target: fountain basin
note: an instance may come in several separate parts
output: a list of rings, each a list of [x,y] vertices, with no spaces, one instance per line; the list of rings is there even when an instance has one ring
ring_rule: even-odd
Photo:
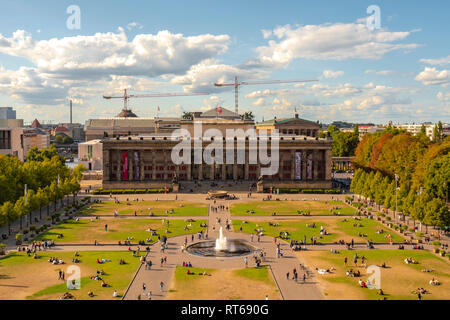
[[[221,250],[216,250],[216,241],[214,240],[204,241],[195,243],[187,247],[186,250],[189,253],[197,256],[210,257],[235,257],[248,255],[254,252],[255,248],[242,240],[235,239],[227,240],[227,247]]]

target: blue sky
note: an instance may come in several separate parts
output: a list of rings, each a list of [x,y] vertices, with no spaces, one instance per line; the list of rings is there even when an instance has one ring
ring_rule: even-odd
[[[0,15],[0,106],[13,106],[20,117],[30,122],[36,117],[41,120],[68,121],[68,98],[75,101],[74,120],[82,122],[89,118],[115,116],[122,107],[120,100],[103,100],[102,94],[120,94],[125,87],[135,93],[178,92],[209,92],[210,96],[169,98],[135,99],[130,102],[131,107],[139,116],[155,116],[158,104],[161,109],[160,116],[179,116],[182,111],[204,110],[219,105],[234,110],[234,93],[230,88],[220,89],[213,87],[214,81],[231,81],[236,74],[241,80],[287,80],[318,79],[318,83],[241,86],[239,95],[240,111],[253,111],[258,121],[264,118],[291,116],[296,108],[303,118],[325,122],[336,120],[383,123],[391,120],[395,122],[450,121],[450,51],[448,14],[450,7],[449,1],[364,1],[360,0],[326,1],[143,1],[34,1],[2,0]],[[381,29],[372,31],[367,28],[365,19],[370,15],[365,11],[369,5],[378,5],[381,13]],[[78,5],[81,11],[81,29],[69,30],[65,24],[69,16],[65,11],[69,5]]]

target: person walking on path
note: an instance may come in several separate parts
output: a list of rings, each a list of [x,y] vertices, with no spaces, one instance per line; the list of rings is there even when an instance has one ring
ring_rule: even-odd
[[[143,283],[142,288],[143,293],[145,293],[146,289],[146,285],[147,284]]]
[[[152,292],[150,290],[148,293],[148,300],[151,300],[152,296]]]
[[[244,259],[245,266],[247,269],[248,263],[247,257],[246,256]]]
[[[160,291],[163,292],[164,284],[164,283],[162,280],[160,283]]]

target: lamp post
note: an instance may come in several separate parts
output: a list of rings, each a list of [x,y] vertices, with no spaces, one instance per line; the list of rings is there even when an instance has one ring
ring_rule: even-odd
[[[397,196],[398,182],[399,177],[396,173],[395,176],[395,196],[396,202],[394,216],[394,221],[396,221],[397,210],[398,208],[398,198]]]

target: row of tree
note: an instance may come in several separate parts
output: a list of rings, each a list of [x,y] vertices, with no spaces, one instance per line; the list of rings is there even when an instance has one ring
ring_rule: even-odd
[[[414,219],[426,224],[442,227],[450,225],[450,216],[447,204],[448,200],[450,173],[450,137],[445,138],[441,137],[432,141],[427,137],[424,131],[414,136],[407,132],[389,127],[385,131],[372,134],[365,135],[356,149],[354,164],[357,169],[351,184],[351,191],[369,198],[379,204],[391,209],[395,210],[396,206],[398,211]],[[398,189],[396,191],[396,176]]]
[[[18,219],[20,223],[20,229],[22,229],[23,220],[28,216],[29,223],[32,224],[32,212],[39,210],[40,219],[42,216],[42,209],[47,206],[47,214],[49,214],[49,206],[53,203],[56,209],[57,201],[71,194],[75,195],[80,189],[79,181],[81,180],[84,168],[79,166],[72,170],[66,167],[54,148],[50,147],[49,149],[43,150],[31,149],[27,156],[28,161],[24,163],[12,156],[0,156],[0,194],[0,225],[8,225],[10,230],[11,224]],[[27,185],[27,196],[25,200],[25,185]]]

